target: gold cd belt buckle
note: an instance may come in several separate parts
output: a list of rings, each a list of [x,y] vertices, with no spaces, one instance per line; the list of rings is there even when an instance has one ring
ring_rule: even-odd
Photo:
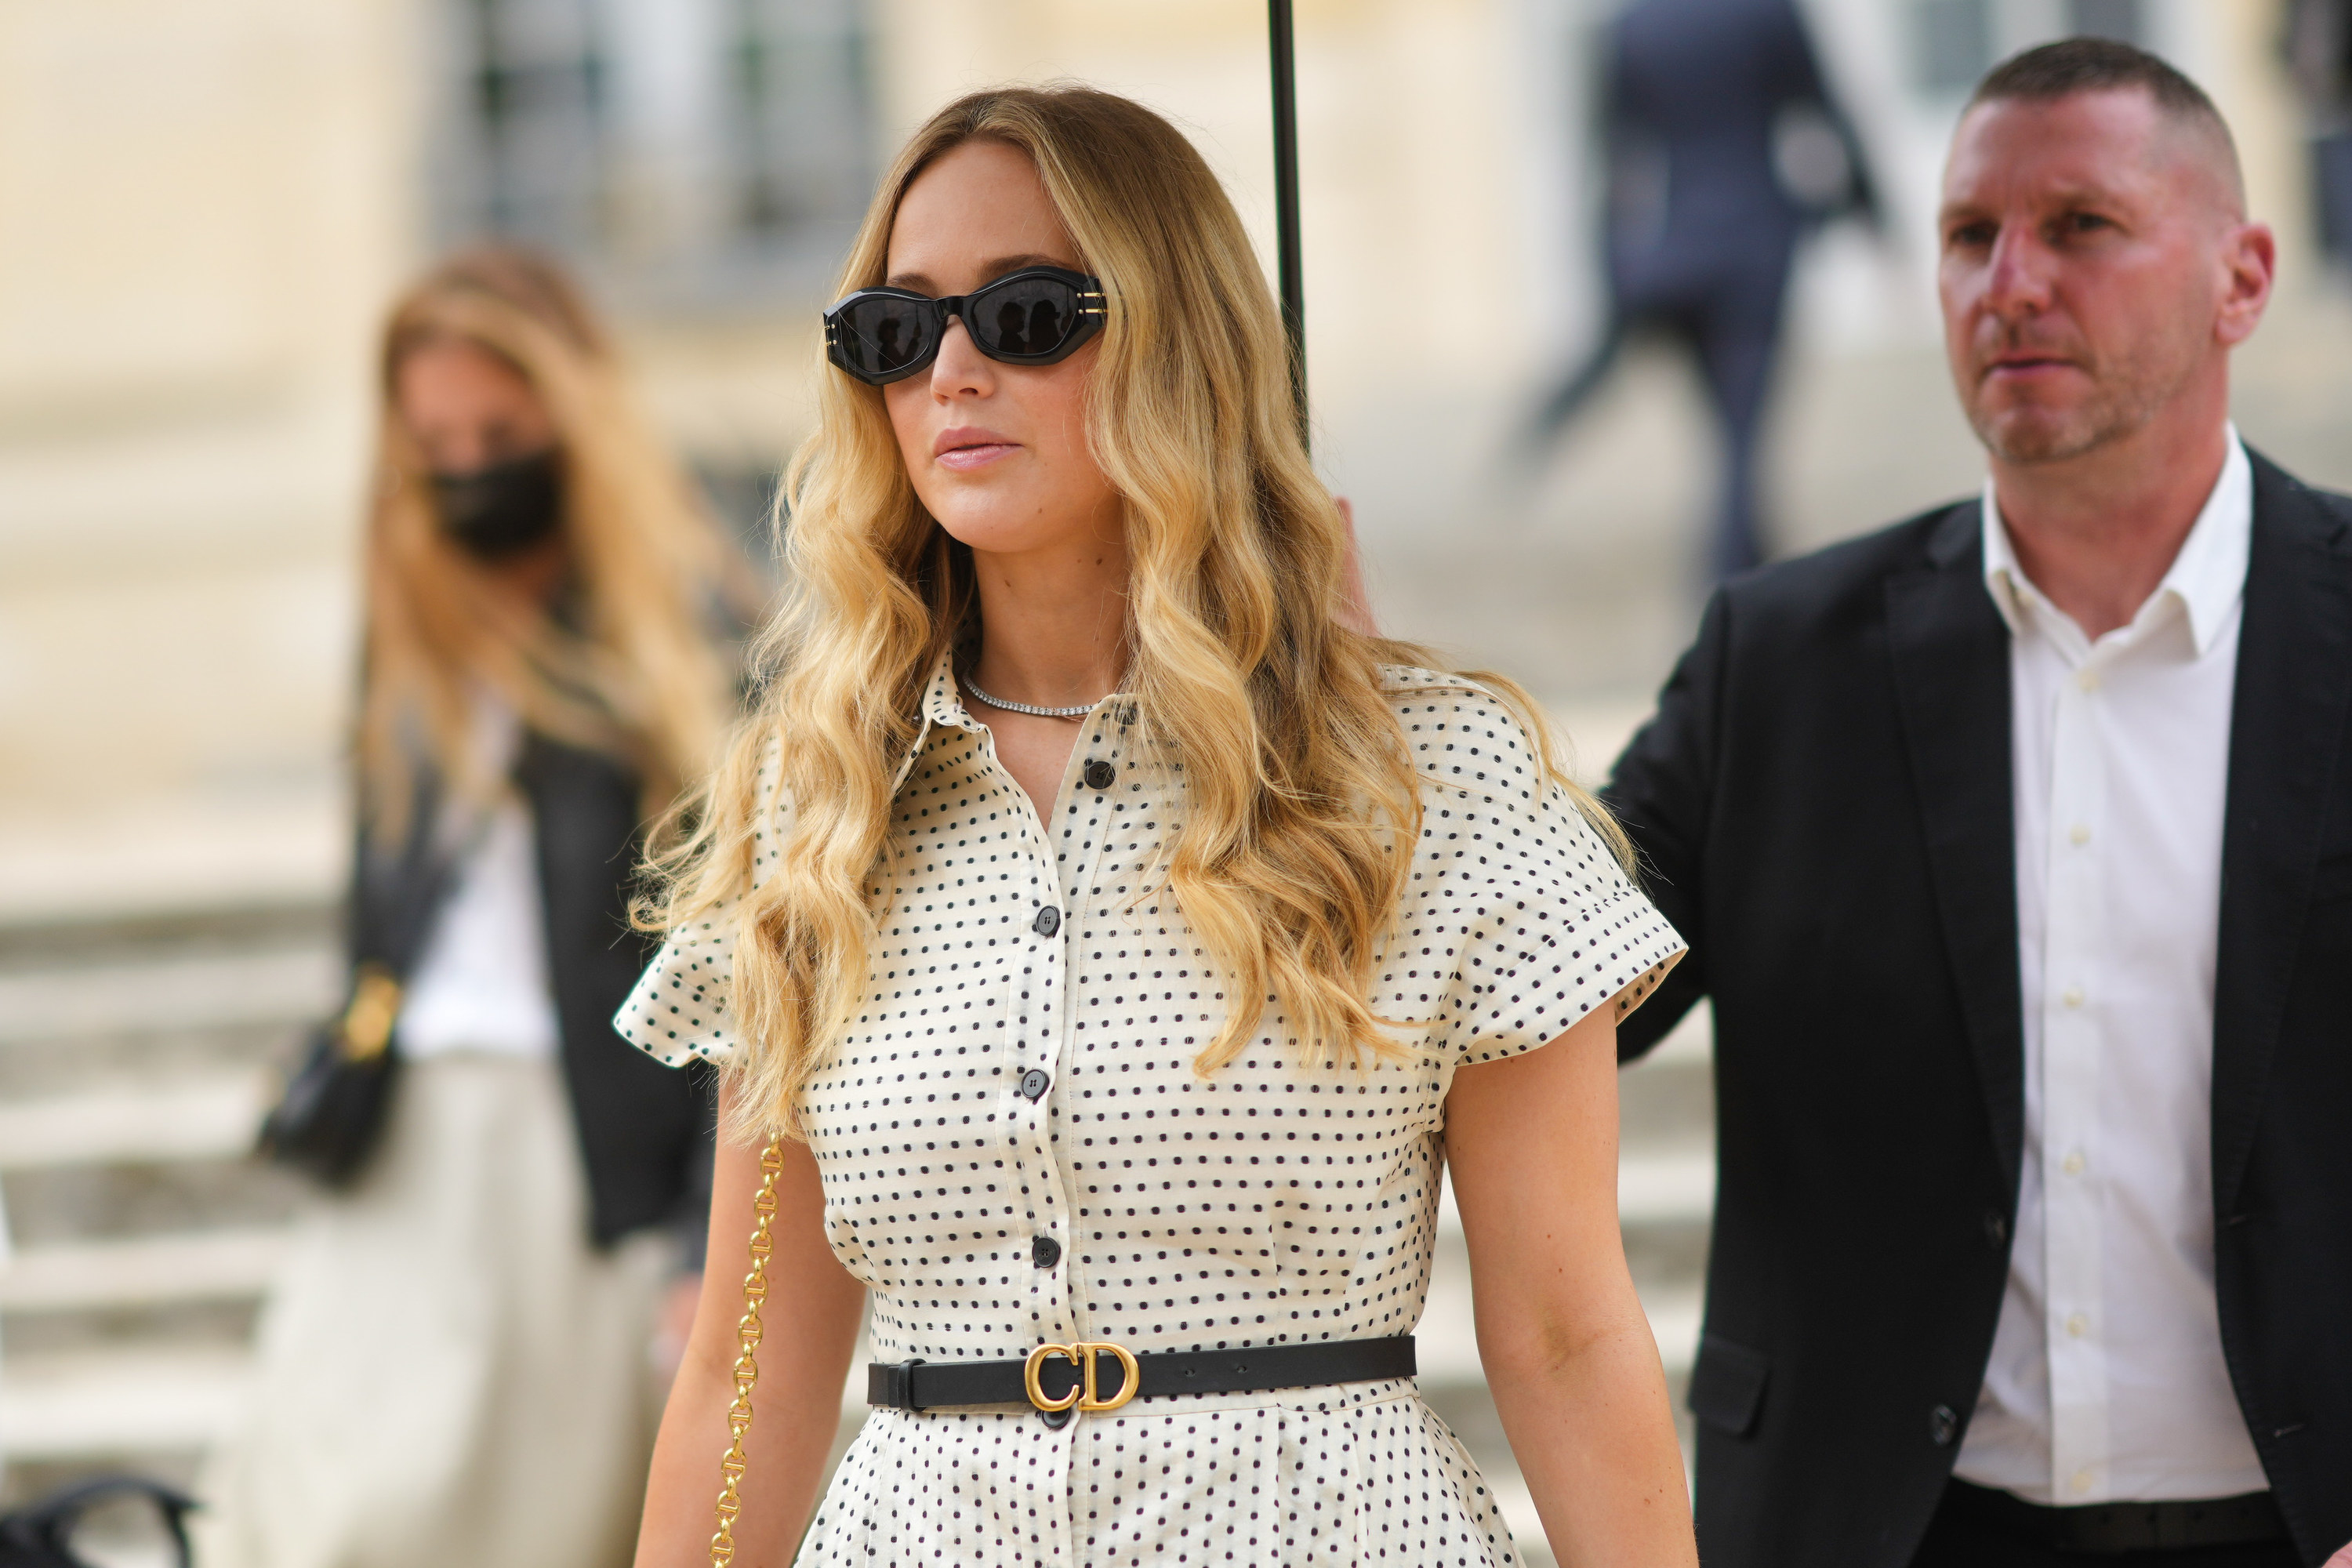
[[[1024,1367],[1024,1390],[1031,1404],[1041,1412],[1052,1413],[1073,1409],[1086,1413],[1117,1410],[1135,1396],[1140,1378],[1136,1356],[1120,1344],[1106,1342],[1080,1342],[1073,1343],[1046,1343],[1030,1352]],[[1041,1370],[1045,1358],[1059,1355],[1081,1370],[1082,1383],[1058,1400],[1047,1397],[1041,1385]],[[1125,1376],[1118,1393],[1108,1400],[1099,1397],[1097,1357],[1107,1352],[1118,1361]]]

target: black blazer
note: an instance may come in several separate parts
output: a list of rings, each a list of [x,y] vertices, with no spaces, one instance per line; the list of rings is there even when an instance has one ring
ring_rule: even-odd
[[[708,1210],[713,1099],[707,1071],[673,1072],[629,1046],[611,1023],[650,957],[654,940],[629,928],[626,912],[641,837],[640,782],[631,770],[608,756],[528,733],[512,776],[531,807],[552,990],[560,1025],[562,1064],[587,1172],[593,1240],[603,1246],[640,1228],[674,1224],[696,1250]],[[405,975],[421,950],[447,878],[446,845],[436,837],[439,786],[428,776],[420,781],[411,832],[397,856],[376,852],[362,834],[352,894],[349,935],[352,963],[377,962]]]
[[[1971,500],[1727,585],[1604,793],[1647,859],[1649,891],[1693,951],[1620,1034],[1625,1058],[1648,1050],[1703,993],[1714,998],[1720,1167],[1704,1331],[1688,1397],[1699,1422],[1696,1502],[1702,1554],[1711,1568],[1898,1568],[1908,1562],[1938,1501],[1982,1382],[2004,1289],[2022,1141],[2022,1060],[2012,823],[2008,634],[1982,583],[1979,506]],[[2242,1412],[2304,1560],[2315,1564],[2352,1538],[2352,500],[2315,491],[2256,457],[2252,533],[2230,743],[2211,1093],[2218,1297],[2222,1345]]]

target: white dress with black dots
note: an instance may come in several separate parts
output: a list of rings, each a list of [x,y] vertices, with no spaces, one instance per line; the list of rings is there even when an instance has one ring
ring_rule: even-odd
[[[871,1341],[880,1360],[1019,1360],[1039,1343],[1112,1340],[1139,1353],[1409,1334],[1422,1313],[1437,1226],[1443,1105],[1455,1069],[1540,1047],[1599,1007],[1630,1013],[1682,952],[1674,931],[1622,874],[1497,699],[1459,678],[1400,668],[1383,673],[1423,779],[1424,829],[1370,1001],[1411,1054],[1370,1068],[1306,1065],[1274,1005],[1240,1056],[1203,1081],[1192,1066],[1224,1017],[1223,981],[1150,871],[1167,833],[1173,772],[1138,754],[1127,699],[1108,697],[1087,716],[1045,829],[942,666],[926,693],[923,729],[901,773],[867,1003],[807,1091],[805,1111],[835,1254],[872,1291]],[[987,1565],[1505,1564],[1520,1561],[1481,1476],[1410,1378],[1267,1392],[1154,1398],[1052,1426],[1027,1405],[871,1414],[824,1497],[800,1563]],[[668,1064],[729,1053],[731,928],[723,914],[665,947],[616,1021],[627,1037]],[[773,871],[774,821],[761,836],[758,876]]]

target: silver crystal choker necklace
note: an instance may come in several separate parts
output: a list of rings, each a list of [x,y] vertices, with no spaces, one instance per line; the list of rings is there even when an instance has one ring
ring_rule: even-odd
[[[971,677],[966,676],[961,679],[965,689],[984,705],[1003,710],[1034,716],[1065,720],[1082,719],[1091,712],[1097,704],[1090,702],[1059,708],[1036,706],[1010,701],[994,697],[977,686]]]

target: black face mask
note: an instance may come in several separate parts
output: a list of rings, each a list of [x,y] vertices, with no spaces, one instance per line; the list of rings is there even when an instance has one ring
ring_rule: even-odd
[[[536,455],[498,463],[463,473],[435,473],[432,477],[443,529],[453,542],[480,560],[495,561],[520,552],[555,534],[562,521],[562,476],[558,452],[552,448]]]

